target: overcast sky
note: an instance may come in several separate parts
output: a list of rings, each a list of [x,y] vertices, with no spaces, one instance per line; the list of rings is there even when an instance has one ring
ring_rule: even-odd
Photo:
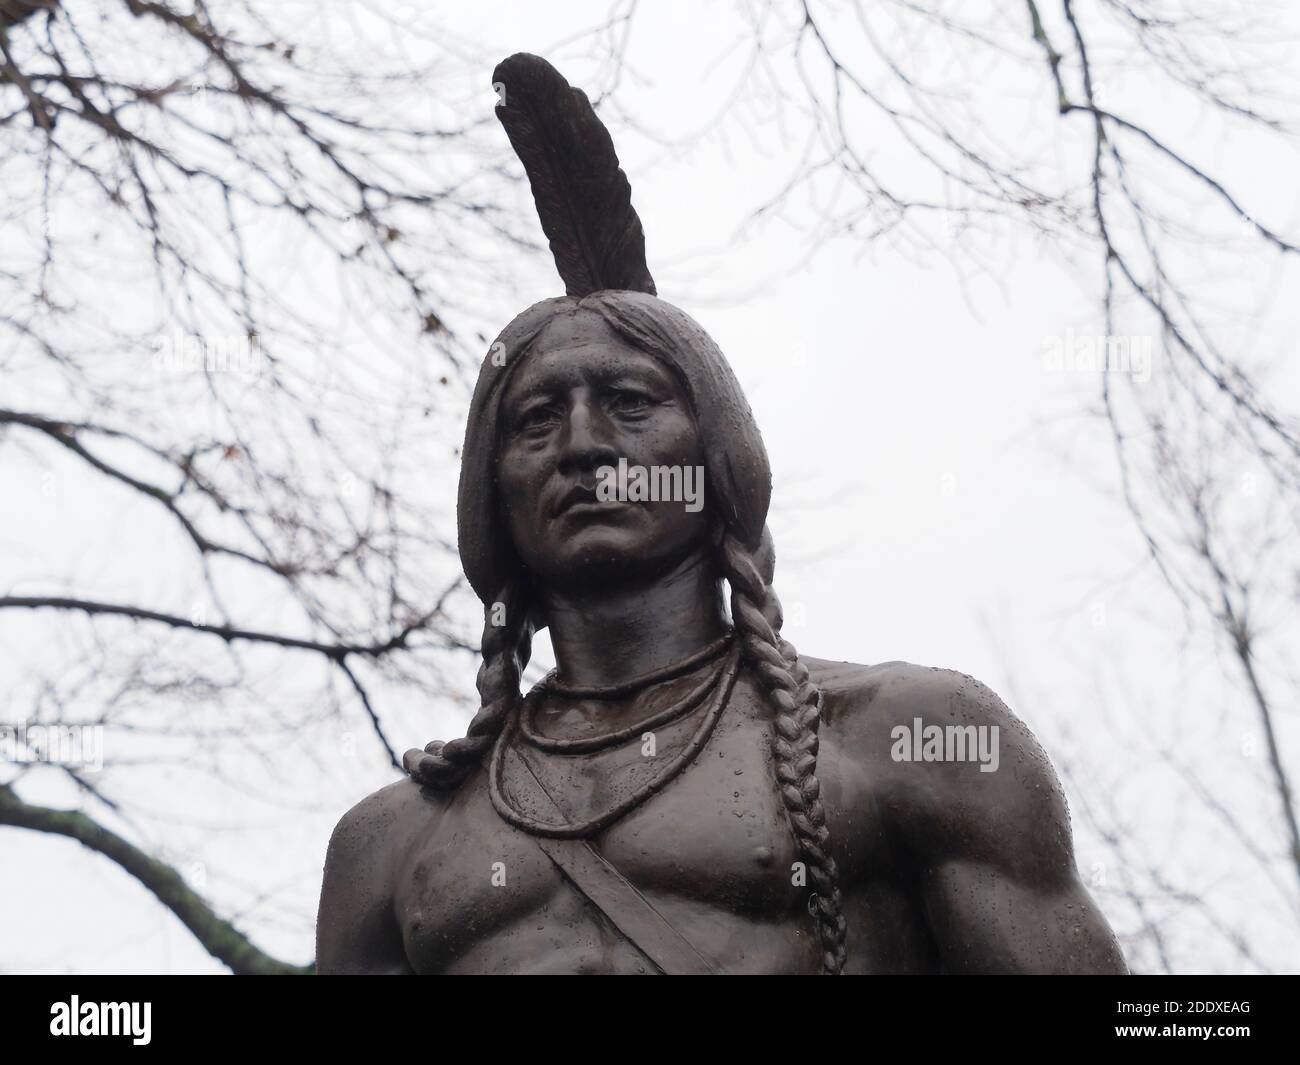
[[[617,134],[661,296],[693,313],[726,352],[755,410],[774,469],[773,527],[788,637],[807,655],[867,663],[898,659],[968,672],[993,687],[1041,738],[1059,768],[1069,761],[1080,865],[1119,931],[1134,927],[1103,848],[1079,826],[1079,803],[1106,798],[1120,805],[1149,856],[1176,882],[1219,891],[1222,906],[1275,930],[1281,902],[1257,879],[1213,866],[1213,829],[1178,807],[1166,770],[1142,751],[1155,735],[1210,772],[1233,807],[1280,850],[1280,824],[1258,770],[1237,749],[1255,725],[1229,677],[1233,664],[1182,624],[1180,612],[1145,563],[1142,542],[1118,498],[1113,445],[1102,422],[1083,413],[1099,394],[1096,373],[1049,371],[1043,363],[1053,339],[1098,333],[1096,261],[1075,260],[1011,227],[969,240],[991,268],[965,277],[945,253],[846,241],[809,241],[814,211],[802,203],[758,229],[745,221],[785,180],[791,148],[756,103],[751,137],[732,129],[678,146],[662,143],[699,129],[726,95],[737,22],[731,5],[644,4],[633,26],[628,69],[615,90],[620,111],[646,124]],[[115,867],[64,840],[0,829],[3,965],[12,971],[224,971],[142,889]],[[330,829],[347,807],[395,776],[369,752],[342,766],[321,792],[272,814],[260,805],[247,831],[204,831],[233,812],[193,810],[177,852],[196,855],[218,900],[240,900],[242,924],[265,950],[296,961],[309,960],[321,864]],[[168,583],[168,570],[136,542],[117,553],[101,545],[133,541],[135,506],[112,492],[88,492],[55,516],[8,508],[0,550],[0,588],[75,569],[106,572],[141,601]],[[447,5],[441,19],[461,37],[500,57],[522,49],[546,55],[577,86],[602,76],[575,35],[604,18],[600,3],[510,3]],[[1249,341],[1272,368],[1265,390],[1294,410],[1297,371],[1282,362],[1300,323],[1295,274],[1271,271],[1262,282]],[[1253,205],[1293,233],[1300,215],[1295,158],[1212,150],[1206,154],[1249,190]],[[404,706],[392,723],[401,748],[463,728],[468,708]],[[525,305],[561,291],[548,260],[519,263],[520,290],[500,293],[489,335]],[[0,648],[38,654],[56,619],[0,620]],[[1241,959],[1190,934],[1171,948],[1187,968],[1235,968]],[[19,498],[31,485],[30,460],[6,447],[0,479],[3,498]],[[1262,944],[1272,968],[1294,969],[1300,953],[1293,911],[1289,933]],[[178,766],[140,799],[163,811],[185,779]],[[471,696],[476,663],[468,656],[455,667],[457,683]],[[1299,749],[1294,706],[1285,708],[1285,742],[1293,757]],[[1063,133],[1055,151],[1063,167],[1083,142]],[[1195,134],[1194,117],[1177,117],[1172,132]],[[292,780],[267,777],[267,791],[293,790]],[[449,437],[463,431],[464,387]],[[1136,81],[1134,107],[1155,106]],[[482,108],[494,104],[484,69]],[[0,660],[0,684],[16,663]]]

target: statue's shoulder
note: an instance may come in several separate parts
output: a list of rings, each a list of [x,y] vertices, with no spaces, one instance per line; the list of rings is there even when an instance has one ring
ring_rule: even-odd
[[[438,815],[445,806],[446,796],[420,785],[408,777],[403,778],[377,790],[356,803],[340,819],[331,836],[330,851],[344,857],[375,859],[380,851],[397,847],[422,825],[427,825],[430,817]]]
[[[895,661],[870,666],[802,657],[814,682],[823,690],[823,734],[849,773],[859,773],[879,799],[915,838],[930,837],[977,839],[981,830],[996,826],[1022,840],[1048,835],[1068,838],[1068,815],[1061,785],[1048,757],[1032,732],[987,685],[962,672]],[[998,844],[994,840],[975,849],[994,850]]]
[[[892,661],[869,666],[800,656],[814,681],[824,693],[823,726],[844,757],[874,766],[881,782],[926,779],[929,787],[943,788],[948,782],[965,790],[973,777],[984,784],[1026,782],[1056,790],[1060,787],[1050,763],[1033,733],[992,689],[975,678],[955,670]]]
[[[370,794],[351,807],[340,819],[333,830],[327,850],[326,876],[352,878],[355,882],[372,881],[376,884],[389,882],[396,862],[406,850],[419,830],[441,815],[447,797],[405,777]]]
[[[1019,728],[1025,727],[993,690],[978,680],[959,671],[896,660],[870,665],[820,659],[800,654],[813,682],[825,693],[824,717],[827,722],[839,721],[851,731],[913,723],[916,716],[939,723],[956,723]]]
[[[443,805],[441,797],[405,778],[373,792],[349,809],[335,826],[327,848],[317,920],[317,972],[325,973],[382,972],[410,972],[394,912],[393,903],[397,864],[420,826],[431,814],[436,816]]]

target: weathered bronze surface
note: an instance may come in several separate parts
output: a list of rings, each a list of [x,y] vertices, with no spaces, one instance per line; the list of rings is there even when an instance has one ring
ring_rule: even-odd
[[[497,68],[498,112],[526,168],[568,295],[530,307],[506,328],[485,357],[466,429],[458,515],[462,561],[485,609],[480,710],[464,738],[407,753],[408,778],[376,792],[343,816],[330,843],[318,921],[318,971],[414,973],[643,973],[1124,972],[1116,940],[1076,874],[1066,804],[1053,768],[1035,738],[991,691],[966,675],[899,662],[863,665],[800,656],[781,636],[767,518],[769,465],[749,408],[721,352],[687,315],[654,296],[641,229],[607,135],[584,98],[540,59],[516,55]],[[550,628],[557,672],[524,699],[518,685],[535,628]],[[659,498],[607,499],[612,469],[667,471]]]

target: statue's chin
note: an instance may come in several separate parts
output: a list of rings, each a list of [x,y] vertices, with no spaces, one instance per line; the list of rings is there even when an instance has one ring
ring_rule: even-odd
[[[529,567],[545,585],[561,593],[593,594],[602,592],[613,593],[654,583],[670,574],[690,551],[685,544],[682,550],[666,551],[663,543],[644,543],[641,538],[621,536],[622,530],[611,530],[607,536],[585,535],[568,542],[549,558],[536,560]]]
[[[591,593],[603,590],[612,591],[652,582],[671,566],[661,563],[655,564],[642,553],[593,548],[575,552],[562,560],[552,560],[549,565],[537,570],[545,584],[559,592]]]

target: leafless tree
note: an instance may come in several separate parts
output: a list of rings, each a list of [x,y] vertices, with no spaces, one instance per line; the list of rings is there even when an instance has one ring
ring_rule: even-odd
[[[257,767],[277,776],[280,795],[329,770],[343,736],[391,764],[398,752],[392,729],[411,701],[464,699],[444,677],[473,637],[457,626],[458,572],[445,511],[458,428],[439,416],[458,394],[484,309],[507,281],[505,249],[535,248],[533,231],[502,190],[512,173],[482,96],[491,58],[410,9],[389,17],[382,5],[158,0],[0,1],[0,184],[5,190],[0,300],[0,451],[23,457],[19,507],[38,522],[44,508],[126,501],[168,579],[153,585],[113,580],[114,541],[105,540],[94,565],[57,569],[26,558],[21,580],[0,589],[0,642],[26,648],[23,618],[51,614],[65,621],[23,684],[2,694],[4,723],[103,725],[116,739],[99,775],[33,761],[8,766],[0,783],[0,823],[76,838],[134,875],[235,971],[295,969],[252,946],[228,913],[141,843],[170,822],[131,786],[139,772],[168,763],[238,794],[258,791]],[[1294,147],[1294,49],[1273,6],[1193,0],[989,0],[748,0],[738,5],[736,82],[692,136],[779,136],[789,178],[750,220],[794,219],[813,247],[844,238],[873,253],[942,258],[964,274],[989,268],[988,242],[1019,230],[1092,273],[1103,332],[1158,336],[1162,358],[1150,382],[1103,373],[1094,412],[1115,443],[1121,493],[1151,564],[1183,607],[1189,631],[1216,636],[1243,699],[1227,711],[1260,730],[1273,814],[1246,816],[1156,736],[1150,753],[1294,913],[1300,842],[1284,718],[1296,690],[1290,667],[1300,522],[1300,425],[1269,391],[1271,353],[1243,340],[1263,269],[1292,279],[1297,237],[1256,206],[1249,175],[1231,172],[1206,143],[1240,137],[1267,151]],[[1178,967],[1173,917],[1191,911],[1250,968],[1267,967],[1233,916],[1153,860],[1095,767],[1067,756],[1083,825],[1118,871],[1102,885],[1133,917],[1126,934],[1148,970]],[[636,38],[636,4],[618,0],[597,37],[607,57],[594,96],[614,120],[650,130],[618,97]],[[81,795],[78,812],[34,801],[53,776]]]
[[[444,681],[449,657],[472,648],[450,610],[461,584],[444,494],[429,490],[434,473],[455,469],[456,424],[442,413],[459,399],[482,306],[508,279],[502,250],[536,245],[501,192],[508,179],[483,73],[492,63],[423,14],[387,15],[381,5],[153,0],[3,1],[0,5],[0,226],[0,450],[26,460],[5,512],[39,519],[43,507],[120,508],[138,530],[126,549],[156,554],[155,581],[114,580],[119,559],[103,528],[58,529],[92,564],[85,568],[29,557],[0,593],[0,633],[17,663],[34,614],[59,616],[59,644],[32,661],[25,680],[2,696],[6,728],[103,727],[111,737],[102,774],[28,757],[3,766],[0,824],[67,836],[117,863],[171,909],[211,953],[238,972],[297,970],[261,952],[171,864],[130,841],[167,838],[168,811],[143,810],[130,783],[148,765],[172,764],[219,787],[250,791],[257,777],[239,762],[282,774],[285,760],[324,771],[341,744],[360,744],[397,766],[400,751],[386,724],[410,702],[463,698]],[[78,811],[37,803],[52,773],[74,784],[81,797]],[[335,746],[319,750],[320,726]]]
[[[998,272],[988,250],[1024,233],[1090,277],[1104,337],[1142,335],[1157,340],[1158,360],[1149,379],[1113,369],[1101,373],[1094,413],[1114,441],[1120,491],[1150,565],[1181,606],[1188,631],[1215,638],[1240,698],[1231,709],[1239,730],[1257,729],[1274,804],[1234,837],[1246,865],[1290,872],[1288,913],[1300,913],[1300,832],[1294,783],[1296,753],[1282,725],[1294,708],[1295,575],[1300,571],[1300,417],[1271,390],[1283,346],[1251,327],[1295,280],[1300,241],[1282,210],[1267,217],[1268,175],[1235,167],[1236,147],[1294,169],[1297,43],[1284,6],[1195,0],[881,0],[748,0],[738,5],[736,45],[720,57],[730,82],[690,138],[743,135],[780,148],[791,160],[785,183],[749,218],[750,227],[781,219],[807,232],[810,254],[832,241],[853,241],[873,256],[899,255],[950,262],[962,277]],[[1235,816],[1185,767],[1169,782],[1216,823]],[[1124,837],[1112,810],[1098,800],[1089,809],[1084,829],[1119,846]],[[1129,899],[1186,891],[1131,863]],[[1238,928],[1216,916],[1244,965],[1254,966]],[[1282,847],[1257,842],[1254,822],[1263,819]],[[1168,957],[1157,945],[1150,968],[1167,967]],[[1136,908],[1138,926],[1154,927]]]

